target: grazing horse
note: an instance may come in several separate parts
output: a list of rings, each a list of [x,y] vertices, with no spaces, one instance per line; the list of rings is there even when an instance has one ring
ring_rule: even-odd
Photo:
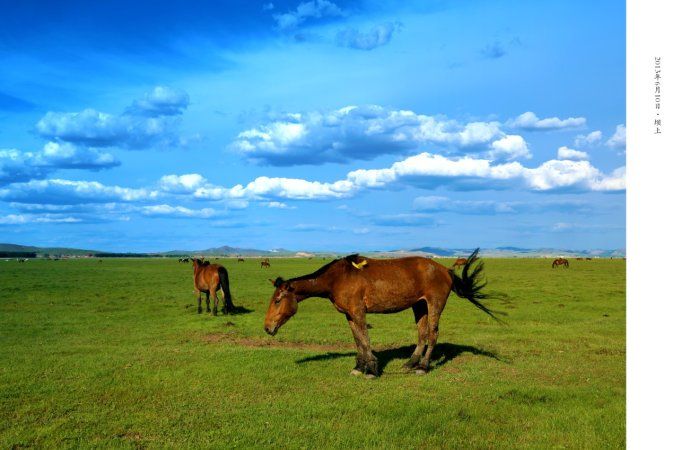
[[[412,308],[418,330],[418,343],[405,367],[423,374],[429,370],[431,355],[437,341],[439,320],[451,291],[464,298],[498,321],[492,312],[478,301],[486,296],[481,291],[485,284],[478,281],[483,269],[483,263],[478,261],[478,249],[472,253],[460,276],[453,271],[430,259],[421,257],[409,257],[394,259],[368,259],[355,254],[332,261],[310,274],[286,280],[279,278],[272,282],[275,288],[264,320],[264,330],[271,336],[297,312],[299,302],[310,297],[328,298],[338,311],[344,314],[352,331],[357,349],[356,365],[351,374],[356,375],[378,376],[378,362],[372,351],[367,329],[366,313],[392,313]],[[424,352],[428,340],[428,346]]]
[[[559,257],[554,260],[552,264],[552,268],[555,268],[563,264],[564,268],[569,268],[569,263],[567,259]]]
[[[244,258],[239,258],[238,257],[237,262],[245,262]]]
[[[201,298],[201,292],[206,293],[206,311],[210,313],[210,302],[209,297],[212,296],[214,300],[213,314],[217,315],[218,298],[216,293],[219,289],[223,291],[224,305],[222,309],[223,314],[227,314],[236,308],[233,304],[229,286],[228,272],[223,266],[216,264],[210,264],[210,262],[195,258],[193,259],[194,285],[198,300],[198,313],[202,313]]]
[[[468,262],[467,258],[457,258],[455,262],[453,263],[452,268],[454,269],[459,268],[459,267],[464,265]]]
[[[262,268],[267,267],[265,268],[270,268],[270,262],[266,260],[262,261],[261,260],[261,265],[260,267]]]

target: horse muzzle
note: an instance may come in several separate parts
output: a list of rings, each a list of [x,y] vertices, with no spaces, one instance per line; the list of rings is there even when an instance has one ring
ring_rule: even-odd
[[[264,326],[264,331],[268,334],[272,336],[274,336],[277,334],[278,328],[277,326],[273,325],[272,327],[266,326]]]

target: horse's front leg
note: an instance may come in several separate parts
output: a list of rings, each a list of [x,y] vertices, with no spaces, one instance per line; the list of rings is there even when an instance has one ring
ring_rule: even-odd
[[[351,316],[346,314],[347,319],[353,335],[355,342],[357,351],[356,360],[356,365],[350,373],[355,376],[360,375],[366,371],[365,365],[365,361],[363,355],[363,348],[361,344],[361,335],[357,326]]]
[[[210,306],[210,298],[209,291],[207,291],[205,292],[206,298],[206,311],[207,313],[211,311]]]
[[[198,314],[200,314],[202,313],[201,298],[201,292],[197,290],[196,292],[197,294],[198,310]]]
[[[358,344],[359,351],[357,364],[363,368],[362,372],[366,374],[369,377],[379,376],[378,361],[371,350],[371,346],[366,325],[366,317],[364,312],[359,312],[354,314],[348,314],[348,321],[351,327],[355,340]]]

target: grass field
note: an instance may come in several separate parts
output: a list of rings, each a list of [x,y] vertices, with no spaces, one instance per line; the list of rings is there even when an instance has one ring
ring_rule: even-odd
[[[266,279],[280,275],[287,277],[308,273],[327,261],[272,258],[270,269],[260,269],[258,261],[219,260],[228,268],[236,303],[254,311],[248,314],[228,316],[197,315],[190,266],[171,259],[106,259],[101,263],[91,260],[0,262],[0,447],[239,447],[320,448],[327,447],[432,448],[620,448],[625,447],[625,260],[571,261],[570,269],[552,269],[545,259],[487,259],[488,291],[497,297],[486,305],[507,313],[508,327],[500,326],[466,301],[452,294],[440,323],[440,336],[432,371],[426,375],[405,374],[400,367],[411,353],[417,335],[412,312],[368,316],[372,343],[383,368],[383,377],[371,380],[348,375],[354,364],[354,345],[347,322],[325,299],[310,299],[301,303],[299,312],[272,339],[261,330],[272,287]]]

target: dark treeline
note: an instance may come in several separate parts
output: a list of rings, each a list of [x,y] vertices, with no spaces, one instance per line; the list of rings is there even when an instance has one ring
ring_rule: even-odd
[[[35,258],[37,257],[37,253],[33,252],[0,252],[0,258]]]

